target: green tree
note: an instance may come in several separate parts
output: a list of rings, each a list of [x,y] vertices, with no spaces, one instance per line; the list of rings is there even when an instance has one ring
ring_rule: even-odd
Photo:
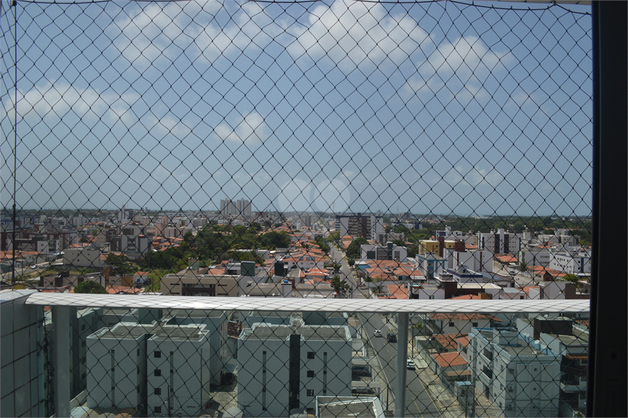
[[[519,270],[522,272],[524,272],[528,270],[526,262],[523,260],[522,260],[519,265]]]
[[[563,280],[578,284],[579,279],[578,276],[577,276],[573,274],[565,274],[567,275],[563,276]]]
[[[119,275],[124,275],[130,272],[131,268],[126,256],[113,253],[109,253],[106,259],[106,263],[113,268],[113,273]]]
[[[74,293],[103,294],[108,294],[105,288],[97,282],[89,280],[85,280],[77,285],[74,290]]]
[[[361,249],[361,245],[369,243],[367,239],[363,237],[357,237],[359,238],[355,238],[347,248],[346,255],[349,258],[354,259],[358,259],[360,256]]]
[[[282,248],[286,248],[290,246],[290,238],[286,231],[276,232],[277,231],[272,231],[262,235],[260,239],[261,247],[268,249]]]
[[[253,222],[250,226],[249,228],[249,232],[256,234],[257,234],[262,231],[262,227],[258,222]]]
[[[393,231],[396,233],[408,233],[409,231],[409,229],[404,225],[398,225],[394,227]]]
[[[346,282],[347,281],[340,279],[339,275],[335,275],[331,280],[331,282],[332,286],[340,297],[345,297],[347,292],[349,291],[350,287]]]

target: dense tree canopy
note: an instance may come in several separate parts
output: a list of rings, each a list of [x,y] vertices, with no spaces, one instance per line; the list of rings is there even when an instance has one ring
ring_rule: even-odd
[[[105,288],[97,282],[90,280],[85,280],[77,285],[74,290],[74,293],[81,293],[86,294],[84,293],[95,294],[108,294]]]

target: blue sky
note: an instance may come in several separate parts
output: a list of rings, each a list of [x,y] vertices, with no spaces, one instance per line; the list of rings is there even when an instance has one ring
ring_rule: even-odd
[[[547,11],[510,11],[443,2],[409,5],[341,1],[284,5],[229,1],[221,2],[124,3],[118,2],[71,6],[19,4],[18,90],[6,89],[1,98],[8,115],[0,125],[11,140],[2,144],[2,155],[11,155],[14,95],[18,97],[18,208],[113,208],[122,206],[173,209],[215,209],[222,198],[250,198],[255,210],[409,211],[416,213],[589,215],[591,204],[591,62],[590,17],[555,7]],[[10,28],[11,14],[3,7],[2,30]],[[11,160],[2,167],[3,178],[11,178]],[[11,70],[4,75],[3,85],[9,85]],[[587,8],[569,7],[581,13]]]

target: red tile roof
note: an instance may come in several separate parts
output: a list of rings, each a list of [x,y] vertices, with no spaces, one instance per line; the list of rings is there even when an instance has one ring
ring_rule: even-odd
[[[433,336],[439,344],[444,348],[448,350],[457,350],[458,343],[457,339],[461,337],[465,337],[469,334],[458,333],[460,334],[437,334]]]
[[[408,299],[408,289],[406,288],[401,284],[390,284],[392,285],[387,285],[388,290],[391,296],[391,298],[400,299]]]
[[[518,261],[517,257],[513,255],[507,254],[495,254],[494,258],[498,261],[505,264],[508,263],[517,263]]]
[[[466,365],[467,361],[457,352],[450,352],[452,353],[433,354],[432,356],[438,364],[439,366],[444,368],[449,367],[459,366]]]

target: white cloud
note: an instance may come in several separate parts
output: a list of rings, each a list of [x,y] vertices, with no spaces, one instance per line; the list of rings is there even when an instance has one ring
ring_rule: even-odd
[[[481,40],[474,36],[459,37],[452,42],[441,43],[425,60],[417,63],[419,75],[410,79],[404,86],[403,91],[406,95],[410,93],[425,96],[445,95],[460,102],[467,102],[473,99],[484,100],[490,96],[483,85],[491,74],[505,68],[513,59],[512,54],[508,52],[497,52],[489,50]]]
[[[262,116],[255,112],[252,112],[237,121],[234,128],[225,123],[220,124],[214,128],[214,132],[221,140],[230,142],[250,144],[249,145],[257,144],[264,141],[267,137],[266,130],[266,125]]]
[[[279,32],[279,28],[259,4],[248,2],[240,6],[235,2],[228,2],[229,6],[238,7],[237,12],[229,12],[224,4],[215,0],[206,1],[172,2],[164,4],[152,4],[137,10],[135,14],[125,16],[116,20],[108,29],[108,35],[114,39],[113,45],[133,65],[140,68],[145,68],[161,58],[165,58],[174,61],[185,51],[194,58],[201,57],[211,61],[222,55],[239,54],[250,48],[260,48],[272,40]],[[230,16],[222,16],[220,12],[226,12]]]
[[[418,65],[419,71],[425,75],[430,75],[436,73],[442,76],[446,77],[450,75],[454,75],[463,83],[474,80],[482,81],[493,71],[502,68],[513,59],[512,55],[508,52],[496,52],[489,50],[481,40],[475,36],[467,36],[458,38],[451,43],[447,42],[441,44],[429,55],[427,59]]]
[[[504,177],[495,169],[485,170],[487,169],[473,167],[467,168],[460,166],[454,166],[443,177],[447,184],[453,187],[468,186],[475,188],[481,186],[487,186],[496,187],[500,184]]]
[[[169,114],[159,118],[155,116],[149,116],[145,117],[146,122],[145,124],[148,128],[157,130],[160,135],[171,134],[179,138],[186,136],[192,132],[192,129],[185,124],[182,120]]]
[[[312,210],[311,202],[310,198],[312,190],[311,183],[300,179],[293,179],[282,184],[279,189],[279,193],[277,197],[274,201],[275,205],[274,209],[283,212],[290,212],[295,211],[299,212]]]
[[[440,80],[434,77],[426,79],[415,77],[408,80],[402,89],[403,93],[406,97],[412,94],[416,94],[418,96],[431,96],[435,95],[444,87],[444,83]]]
[[[307,26],[294,27],[289,31],[297,38],[288,46],[288,50],[295,58],[308,57],[314,60],[323,59],[333,61],[345,71],[364,65],[377,65],[387,60],[397,64],[406,59],[418,49],[423,41],[431,42],[427,33],[418,26],[416,21],[406,15],[389,15],[384,6],[377,3],[356,2],[349,0],[336,0],[331,6],[323,5],[315,7],[308,17]]]
[[[317,211],[332,211],[338,213],[344,212],[348,209],[351,202],[351,194],[349,186],[350,182],[343,176],[331,180],[327,179],[316,184],[311,191],[312,208]]]
[[[49,82],[44,85],[35,87],[29,91],[23,92],[18,90],[17,95],[18,106],[17,111],[20,117],[26,119],[35,117],[39,119],[54,117],[58,118],[72,112],[81,117],[99,119],[106,117],[114,121],[121,120],[127,123],[132,117],[129,111],[131,105],[139,99],[139,95],[132,93],[126,93],[120,94],[109,91],[102,92],[92,88],[77,88],[65,82]],[[9,117],[13,117],[13,94],[8,94],[8,99],[3,102],[3,106]]]

